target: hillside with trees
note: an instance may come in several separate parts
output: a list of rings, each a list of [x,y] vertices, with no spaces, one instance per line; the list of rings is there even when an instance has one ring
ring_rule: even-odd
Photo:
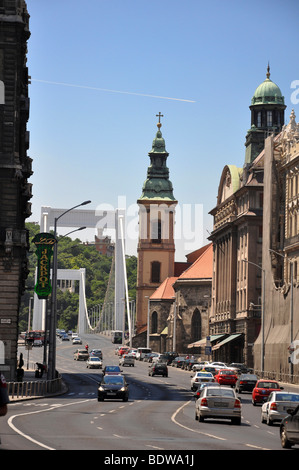
[[[82,243],[78,238],[74,240],[66,236],[58,236],[58,269],[75,269],[86,268],[86,301],[88,310],[97,305],[103,304],[105,297],[107,287],[112,263],[112,257],[108,257],[97,252],[95,246]],[[34,296],[35,274],[35,270],[37,263],[36,251],[35,246],[32,242],[33,237],[40,232],[40,226],[36,223],[27,223],[25,227],[29,230],[30,250],[28,257],[29,263],[29,274],[26,283],[26,290],[22,298],[19,321],[19,331],[25,331],[28,327],[29,306],[30,298]],[[76,287],[74,293],[57,289],[57,327],[67,330],[75,330],[77,326],[79,303],[79,282],[76,280]],[[137,259],[134,255],[126,258],[126,263],[128,282],[129,296],[132,300],[136,298]],[[51,300],[50,295],[47,302],[49,310]]]

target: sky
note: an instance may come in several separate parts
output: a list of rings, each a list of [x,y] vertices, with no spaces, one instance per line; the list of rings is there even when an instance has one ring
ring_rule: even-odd
[[[128,255],[136,254],[137,243],[137,201],[141,195],[149,163],[148,157],[157,129],[157,114],[162,113],[162,133],[169,155],[167,162],[178,206],[176,229],[176,261],[186,261],[185,255],[206,244],[214,221],[209,213],[215,206],[221,173],[227,163],[242,167],[245,159],[245,137],[250,125],[250,103],[256,87],[264,81],[269,61],[271,78],[280,88],[285,98],[287,124],[292,108],[299,117],[299,106],[294,97],[294,83],[299,87],[298,49],[299,30],[298,26],[299,4],[298,0],[209,0],[150,0],[27,0],[31,35],[28,44],[27,64],[32,81],[29,87],[30,113],[28,124],[30,143],[28,154],[33,160],[33,173],[29,182],[33,184],[32,215],[27,221],[40,222],[41,206],[68,209],[86,200],[92,201],[85,209],[95,210],[106,206],[114,210],[120,207],[127,210],[127,223],[136,230],[126,230],[126,251]],[[93,241],[96,229],[88,229],[72,235],[84,241]],[[63,217],[57,232],[61,234],[71,230],[62,227]]]

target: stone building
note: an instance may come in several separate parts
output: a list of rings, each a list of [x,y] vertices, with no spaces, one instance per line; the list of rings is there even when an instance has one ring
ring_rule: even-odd
[[[137,200],[139,207],[139,238],[137,250],[138,255],[137,274],[136,315],[136,329],[138,334],[147,329],[148,299],[157,288],[167,277],[174,276],[175,270],[175,265],[174,258],[175,254],[174,233],[174,225],[175,209],[177,202],[173,194],[173,189],[171,181],[169,179],[169,170],[166,164],[169,155],[166,150],[164,137],[163,139],[161,131],[160,112],[159,115],[158,130],[152,144],[152,148],[148,155],[150,158],[150,165],[147,172],[147,178],[143,186],[141,197]]]
[[[209,334],[209,311],[211,296],[212,270],[213,251],[211,243],[194,252],[187,255],[186,269],[179,276],[166,278],[163,282],[151,296],[149,300],[149,346],[155,351],[160,352],[176,350],[180,353],[194,353],[206,359],[204,349],[206,338]],[[196,343],[203,339],[203,344]],[[195,262],[191,262],[195,257]]]
[[[299,262],[299,124],[296,124],[294,111],[292,111],[289,124],[283,127],[282,132],[276,137],[272,136],[268,137],[265,143],[264,160],[264,189],[262,266],[265,279],[265,290],[262,329],[254,345],[254,365],[256,369],[272,374],[280,374],[281,379],[293,381],[299,383],[299,276],[298,268]]]
[[[29,134],[26,127],[29,116],[29,105],[28,88],[29,78],[26,64],[27,42],[30,36],[29,27],[29,16],[25,0],[0,0],[0,78],[4,93],[4,103],[0,104],[0,227],[0,367],[8,380],[14,380],[16,371],[17,358],[18,321],[20,298],[24,290],[24,286],[28,271],[27,263],[28,233],[25,227],[25,219],[31,215],[31,205],[29,201],[32,195],[32,189],[28,179],[32,174],[32,159],[26,155],[29,147]]]
[[[262,292],[263,214],[264,197],[263,193],[264,171],[264,140],[269,134],[278,135],[284,124],[284,99],[279,88],[270,78],[270,70],[268,65],[266,78],[256,89],[251,102],[251,127],[247,134],[245,144],[246,148],[244,166],[226,165],[223,169],[218,190],[217,205],[210,212],[214,219],[213,229],[210,239],[213,243],[214,254],[213,263],[212,300],[210,318],[210,334],[226,334],[225,341],[212,348],[214,358],[226,362],[244,362],[253,367],[253,346],[260,330],[262,306]]]

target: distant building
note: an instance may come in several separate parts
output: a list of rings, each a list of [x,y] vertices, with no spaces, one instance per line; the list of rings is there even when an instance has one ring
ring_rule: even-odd
[[[115,249],[115,244],[112,242],[111,237],[103,235],[103,229],[98,229],[98,233],[95,237],[95,247],[96,249],[99,253],[109,257],[112,257],[114,253]]]
[[[7,380],[14,380],[17,366],[17,351],[18,325],[20,298],[24,291],[25,283],[28,274],[27,253],[29,248],[28,233],[25,227],[25,221],[31,214],[31,205],[29,201],[32,196],[32,185],[27,181],[32,174],[32,159],[26,155],[29,147],[29,133],[27,129],[27,122],[29,118],[29,103],[28,88],[29,78],[26,64],[27,42],[30,36],[29,27],[29,14],[24,0],[7,0],[0,2],[0,80],[4,90],[4,100],[0,104],[0,214],[0,367]]]

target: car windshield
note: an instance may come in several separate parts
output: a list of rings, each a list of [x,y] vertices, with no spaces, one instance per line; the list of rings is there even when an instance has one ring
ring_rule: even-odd
[[[279,384],[275,382],[259,382],[257,388],[274,389],[279,389]]]
[[[103,383],[106,384],[113,384],[115,385],[124,384],[124,380],[122,376],[115,375],[117,376],[105,376],[103,380]]]
[[[196,376],[201,377],[212,377],[212,374],[208,372],[204,373],[206,372],[200,372],[196,374],[198,375]]]
[[[257,380],[257,377],[255,375],[251,374],[242,374],[240,377],[241,380],[245,380],[243,379],[250,380]]]
[[[117,366],[106,366],[105,371],[108,372],[119,372],[120,370],[121,369]]]
[[[221,370],[220,373],[222,375],[230,375],[235,374],[235,371],[231,370]]]
[[[100,362],[100,359],[97,357],[91,357],[89,358],[91,361]]]
[[[234,391],[229,389],[222,389],[218,388],[212,389],[214,388],[208,388],[207,391],[207,396],[215,396],[230,397],[234,397]]]

